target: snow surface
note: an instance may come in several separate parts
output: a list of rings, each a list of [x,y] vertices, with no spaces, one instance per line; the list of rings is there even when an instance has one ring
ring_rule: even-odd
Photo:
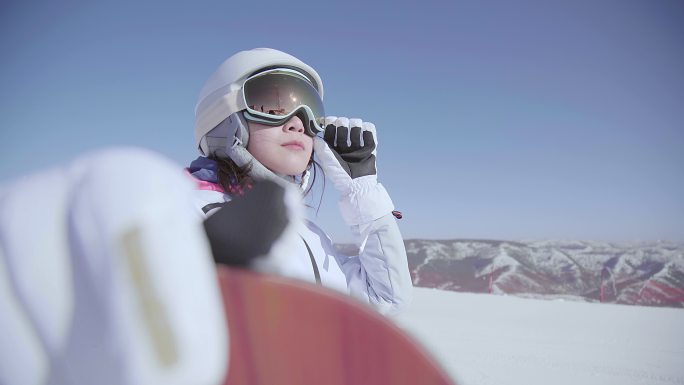
[[[397,323],[423,343],[459,385],[507,385],[564,384],[581,385],[684,384],[684,310],[678,309],[521,298],[510,296],[464,293],[415,287],[413,304],[405,313],[396,318]]]

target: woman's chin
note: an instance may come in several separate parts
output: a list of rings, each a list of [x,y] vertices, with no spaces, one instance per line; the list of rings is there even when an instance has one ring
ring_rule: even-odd
[[[285,166],[281,164],[279,167],[271,168],[272,171],[278,174],[284,175],[297,176],[301,176],[307,168],[307,165],[301,166],[297,165],[293,165],[289,167]]]

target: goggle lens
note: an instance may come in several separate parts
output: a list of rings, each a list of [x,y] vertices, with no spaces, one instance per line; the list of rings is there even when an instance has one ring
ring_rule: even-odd
[[[281,70],[272,70],[248,79],[245,83],[243,89],[248,112],[262,119],[271,121],[275,123],[281,121],[300,110],[304,106],[308,107],[307,115],[314,114],[306,120],[313,122],[316,127],[310,127],[310,130],[316,130],[321,131],[320,123],[325,116],[322,100],[318,92],[307,79],[293,71]]]

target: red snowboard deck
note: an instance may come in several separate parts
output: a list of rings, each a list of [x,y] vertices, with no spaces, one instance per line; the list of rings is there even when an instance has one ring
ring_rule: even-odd
[[[390,321],[370,308],[336,292],[310,284],[285,278],[221,266],[219,270],[219,279],[229,326],[230,346],[228,375],[225,384],[235,385],[250,384],[314,385],[361,384],[376,385],[404,384],[408,385],[453,384],[449,377],[415,341]]]

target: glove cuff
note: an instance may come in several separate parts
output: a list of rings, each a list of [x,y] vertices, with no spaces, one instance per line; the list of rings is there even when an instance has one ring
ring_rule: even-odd
[[[394,210],[394,205],[389,195],[385,189],[377,180],[377,176],[373,175],[352,179],[350,192],[341,196],[339,205],[342,216],[347,224],[351,226],[369,223],[383,216],[388,214]]]

